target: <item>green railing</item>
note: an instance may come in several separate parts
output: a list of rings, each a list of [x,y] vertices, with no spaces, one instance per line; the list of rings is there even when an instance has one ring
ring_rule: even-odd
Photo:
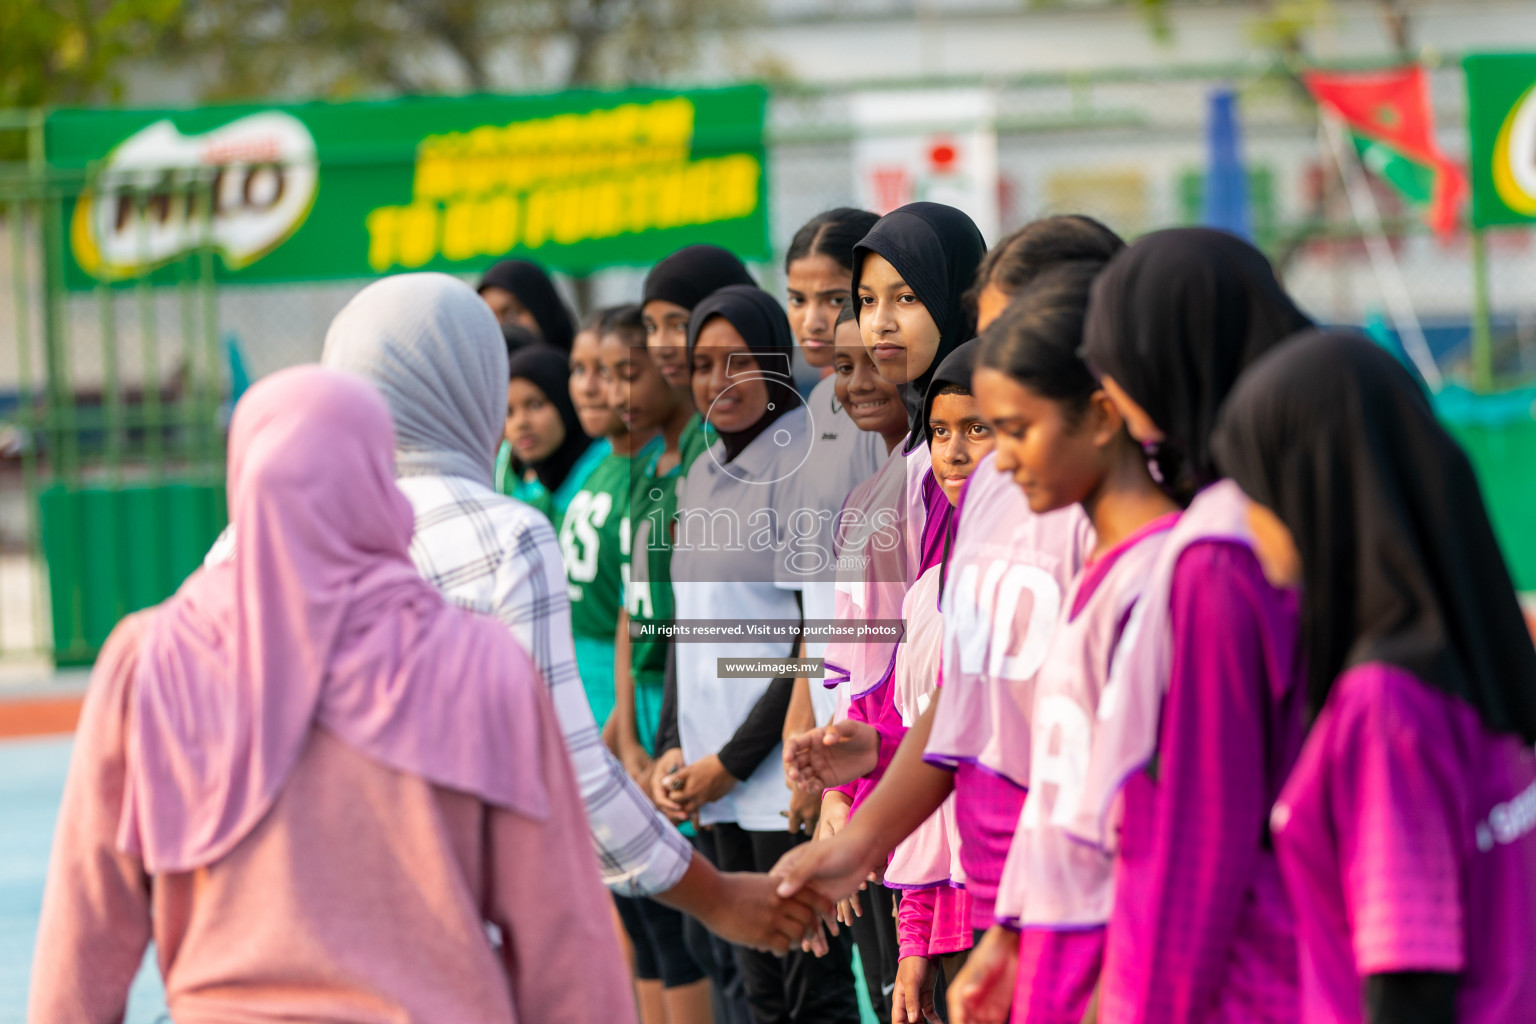
[[[92,183],[93,171],[68,175],[49,169],[41,158],[40,116],[0,116],[0,132],[26,133],[28,160],[0,166],[0,219],[8,229],[12,323],[8,325],[15,363],[0,370],[15,381],[8,447],[0,464],[0,490],[17,513],[0,540],[0,598],[0,658],[50,656],[59,664],[88,663],[121,616],[165,598],[196,565],[223,522],[223,439],[219,416],[224,388],[211,248],[196,248],[174,263],[172,287],[137,279],[99,285],[92,293],[66,293],[62,285],[64,203]],[[209,210],[210,181],[191,181],[178,198]],[[143,206],[158,196],[129,190],[124,200]]]

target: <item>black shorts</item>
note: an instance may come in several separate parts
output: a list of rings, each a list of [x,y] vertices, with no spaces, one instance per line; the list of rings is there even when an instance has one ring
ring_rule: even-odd
[[[665,989],[676,988],[703,980],[707,975],[689,950],[684,937],[684,917],[682,913],[648,898],[632,898],[614,894],[614,899],[624,926],[634,948],[636,979],[649,981],[660,980]]]

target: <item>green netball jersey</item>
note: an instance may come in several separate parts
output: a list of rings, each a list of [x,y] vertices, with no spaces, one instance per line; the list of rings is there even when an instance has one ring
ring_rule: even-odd
[[[663,475],[656,472],[662,452],[658,449],[636,467],[631,498],[631,561],[626,589],[626,609],[633,623],[670,622],[676,613],[670,573],[673,524],[677,511],[676,487],[693,463],[716,440],[713,432],[696,413],[679,437],[680,463]],[[631,664],[635,682],[636,722],[640,740],[650,754],[659,720],[668,641],[664,639],[634,640],[631,649]]]
[[[627,576],[631,533],[629,525],[632,477],[637,468],[661,450],[662,442],[657,437],[633,457],[609,451],[571,496],[559,521],[559,534],[569,594],[578,667],[595,717],[601,727],[614,707],[614,639]]]
[[[496,490],[530,505],[544,514],[558,531],[565,510],[580,487],[600,462],[611,454],[611,443],[606,439],[599,439],[588,446],[576,462],[560,487],[553,494],[536,478],[526,479],[518,477],[513,471],[510,456],[510,446],[504,440],[498,452],[495,472]]]

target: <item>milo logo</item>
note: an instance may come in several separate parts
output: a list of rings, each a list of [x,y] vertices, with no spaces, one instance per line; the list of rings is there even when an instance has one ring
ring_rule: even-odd
[[[247,116],[200,135],[184,135],[167,119],[142,128],[111,151],[93,185],[77,202],[70,228],[71,247],[77,263],[87,274],[106,280],[138,276],[210,243],[231,270],[248,266],[276,248],[296,231],[308,216],[317,194],[318,172],[314,139],[304,124],[287,113],[270,111]]]
[[[1527,217],[1536,216],[1536,85],[1525,92],[1512,108],[1503,123],[1496,139],[1492,161],[1492,175],[1495,188],[1501,200],[1512,210]]]

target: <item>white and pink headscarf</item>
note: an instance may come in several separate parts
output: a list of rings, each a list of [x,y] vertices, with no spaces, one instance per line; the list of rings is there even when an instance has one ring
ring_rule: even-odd
[[[361,378],[315,366],[277,372],[252,388],[236,409],[232,426],[227,483],[230,519],[241,540],[231,561],[199,570],[151,616],[143,641],[128,722],[126,789],[117,843],[154,873],[186,871],[218,861],[254,829],[278,797],[315,727],[323,728],[380,763],[540,820],[549,812],[541,773],[537,674],[528,656],[498,623],[451,607],[417,572],[407,554],[414,524],[411,508],[394,483],[394,431],[384,399]]]

